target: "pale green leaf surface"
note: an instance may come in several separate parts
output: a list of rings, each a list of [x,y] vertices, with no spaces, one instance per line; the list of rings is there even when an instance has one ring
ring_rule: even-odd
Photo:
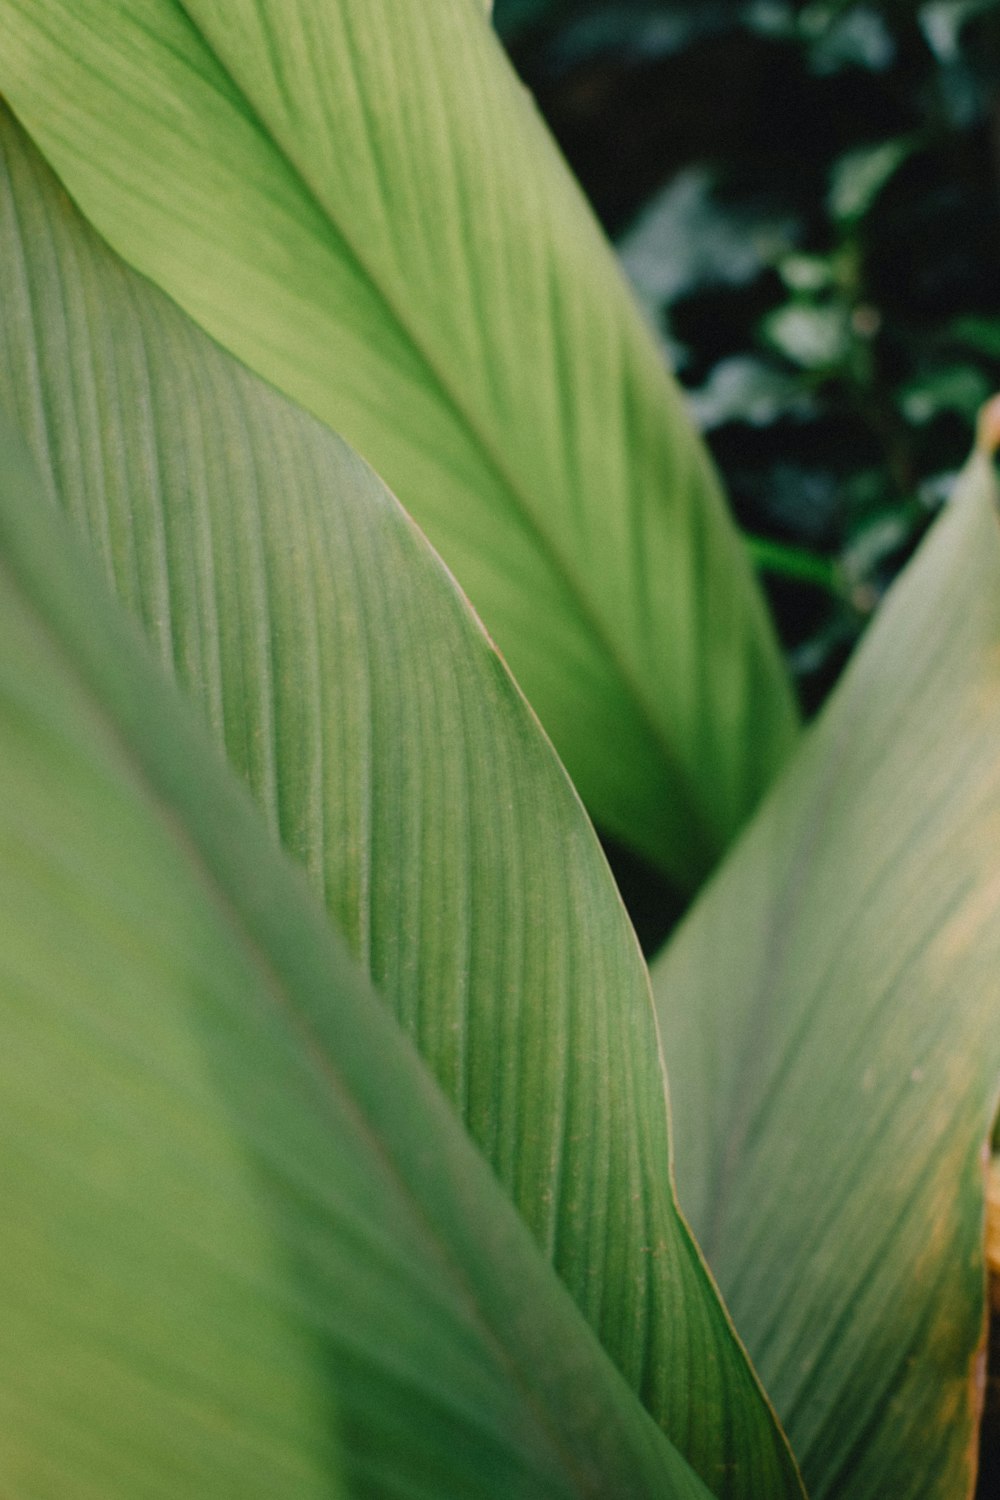
[[[51,493],[92,540],[110,580],[201,709],[288,849],[306,866],[332,917],[421,1050],[619,1367],[699,1470],[733,1496],[798,1491],[782,1441],[677,1212],[666,1171],[669,1149],[662,1073],[646,971],[598,844],[568,780],[494,649],[444,568],[376,476],[329,431],[235,363],[160,293],[122,265],[76,213],[16,124],[0,117],[0,394],[26,435]]]
[[[678,1191],[797,1453],[811,1494],[846,1500],[955,1500],[971,1492],[984,1373],[983,1155],[1000,1083],[1000,565],[996,482],[987,458],[976,456],[952,503],[890,596],[818,725],[748,832],[654,969],[654,989],[671,1072]]]
[[[3,430],[0,439],[0,891],[2,901],[0,1099],[0,1489],[9,1500],[311,1500],[315,1496],[472,1497],[673,1496],[705,1500],[708,1493],[660,1433],[608,1360],[397,1025],[379,1002],[247,799],[108,600]]]
[[[79,202],[110,241],[246,362],[333,425],[381,472],[452,568],[512,665],[598,822],[657,860],[681,887],[696,883],[744,819],[794,741],[794,708],[762,604],[706,456],[590,213],[489,29],[467,0],[88,0],[0,0],[0,86]]]

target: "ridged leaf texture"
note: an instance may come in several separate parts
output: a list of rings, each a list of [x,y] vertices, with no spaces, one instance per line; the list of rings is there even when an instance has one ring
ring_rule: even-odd
[[[286,847],[305,866],[337,927],[413,1039],[624,1375],[698,1470],[727,1495],[798,1492],[785,1447],[678,1213],[667,1171],[669,1152],[664,1082],[645,966],[587,817],[528,706],[448,573],[378,478],[327,429],[236,363],[149,284],[122,265],[79,217],[9,115],[0,122],[0,393],[31,445],[51,500],[65,508],[96,551],[106,576],[194,700]]]
[[[13,1500],[333,1500],[337,1497],[455,1500],[628,1495],[706,1500],[708,1493],[666,1441],[612,1366],[388,1011],[379,1002],[240,787],[110,599],[3,427],[0,433],[0,890],[4,915],[0,962],[0,1195],[0,1489]]]
[[[0,87],[99,230],[233,352],[337,429],[386,479],[457,575],[541,717],[597,822],[657,861],[681,889],[694,887],[733,836],[785,757],[796,735],[791,695],[756,585],[707,458],[600,232],[479,8],[465,0],[32,0],[1,0]]]
[[[984,1159],[1000,1086],[1000,542],[996,479],[987,456],[974,456],[947,511],[894,589],[816,728],[750,830],[653,971],[661,1025],[671,1069],[679,1194],[792,1440],[812,1496],[846,1500],[955,1500],[972,1492],[985,1374]]]

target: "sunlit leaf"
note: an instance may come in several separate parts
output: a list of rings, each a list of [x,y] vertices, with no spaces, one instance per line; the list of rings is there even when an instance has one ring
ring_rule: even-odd
[[[763,607],[707,459],[590,214],[487,24],[464,0],[59,0],[0,0],[0,86],[87,213],[114,244],[245,361],[329,422],[380,470],[455,572],[505,653],[598,822],[657,860],[679,886],[690,887],[710,866],[770,781],[794,739],[794,709]]]
[[[970,1494],[984,1376],[984,1150],[996,1106],[1000,1069],[1000,558],[996,482],[986,457],[974,458],[953,503],[891,595],[826,712],[746,836],[653,972],[671,1077],[679,1191],[741,1332],[786,1425],[812,1495],[848,1500],[950,1500]]]

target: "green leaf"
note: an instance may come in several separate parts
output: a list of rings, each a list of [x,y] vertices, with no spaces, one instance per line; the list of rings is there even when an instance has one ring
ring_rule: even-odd
[[[3,902],[0,1190],[0,1487],[12,1500],[355,1496],[708,1496],[614,1371],[409,1045],[312,901],[299,873],[280,856],[255,810],[107,600],[3,428],[0,434],[0,881]]]
[[[1000,1081],[1000,755],[1000,558],[996,481],[986,457],[974,457],[953,502],[891,595],[824,715],[733,855],[653,971],[659,1014],[671,1075],[679,1195],[788,1431],[812,1495],[931,1500],[970,1495],[984,1376],[983,1159]]]
[[[0,87],[87,213],[112,243],[248,364],[333,425],[380,471],[448,562],[498,641],[598,822],[657,860],[679,886],[690,888],[714,861],[772,778],[795,738],[794,707],[762,603],[706,456],[600,232],[488,26],[464,0],[77,0],[0,0]]]
[[[953,320],[948,326],[948,334],[957,341],[995,360],[1000,360],[1000,323],[997,319],[978,316],[965,316]]]
[[[900,386],[895,398],[900,411],[908,422],[917,426],[928,424],[944,413],[956,413],[966,421],[972,421],[992,391],[984,372],[974,365],[954,363],[925,370]]]
[[[914,152],[920,143],[915,136],[903,136],[882,141],[875,145],[866,145],[839,158],[832,169],[828,201],[829,213],[844,226],[854,226],[864,218],[878,196],[898,169]]]
[[[0,393],[29,439],[51,495],[91,539],[113,585],[193,697],[288,849],[305,865],[336,923],[413,1038],[617,1364],[696,1467],[733,1496],[798,1492],[786,1450],[679,1216],[665,1169],[669,1150],[664,1090],[647,973],[599,847],[572,787],[486,635],[441,564],[375,475],[331,433],[228,357],[157,291],[119,263],[76,214],[9,115],[0,122]]]
[[[796,298],[780,306],[766,315],[760,326],[761,335],[768,345],[805,370],[819,373],[838,370],[848,358],[851,345],[851,329],[848,309],[840,303],[821,304],[802,298]]]

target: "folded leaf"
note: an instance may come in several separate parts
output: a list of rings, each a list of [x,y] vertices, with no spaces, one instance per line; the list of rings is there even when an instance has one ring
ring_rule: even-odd
[[[336,923],[421,1050],[619,1367],[699,1470],[732,1494],[797,1493],[791,1461],[678,1214],[665,1169],[669,1153],[664,1089],[646,970],[597,842],[569,782],[486,635],[437,558],[374,474],[329,431],[239,366],[150,285],[123,266],[78,217],[10,116],[0,116],[0,391],[27,435],[51,493],[95,544],[109,579],[193,696],[285,844],[306,866]]]
[[[0,964],[0,1106],[5,1124],[0,1149],[0,1487],[11,1500],[349,1496],[553,1497],[623,1495],[707,1497],[608,1361],[410,1047],[267,834],[244,793],[210,751],[60,530],[4,430],[0,440],[0,875],[4,920]]]
[[[111,242],[247,363],[333,425],[380,471],[451,566],[506,655],[598,822],[656,860],[685,889],[706,872],[769,782],[795,737],[791,696],[755,584],[706,457],[590,214],[478,7],[460,0],[75,0],[0,0],[0,87],[86,212]]]
[[[996,481],[986,456],[975,456],[950,507],[892,593],[823,717],[743,841],[653,970],[659,1015],[674,1082],[673,1113],[679,1191],[741,1332],[784,1421],[814,1497],[950,1500],[971,1493],[984,1374],[984,1150],[996,1107],[1000,1068],[1000,552]]]

